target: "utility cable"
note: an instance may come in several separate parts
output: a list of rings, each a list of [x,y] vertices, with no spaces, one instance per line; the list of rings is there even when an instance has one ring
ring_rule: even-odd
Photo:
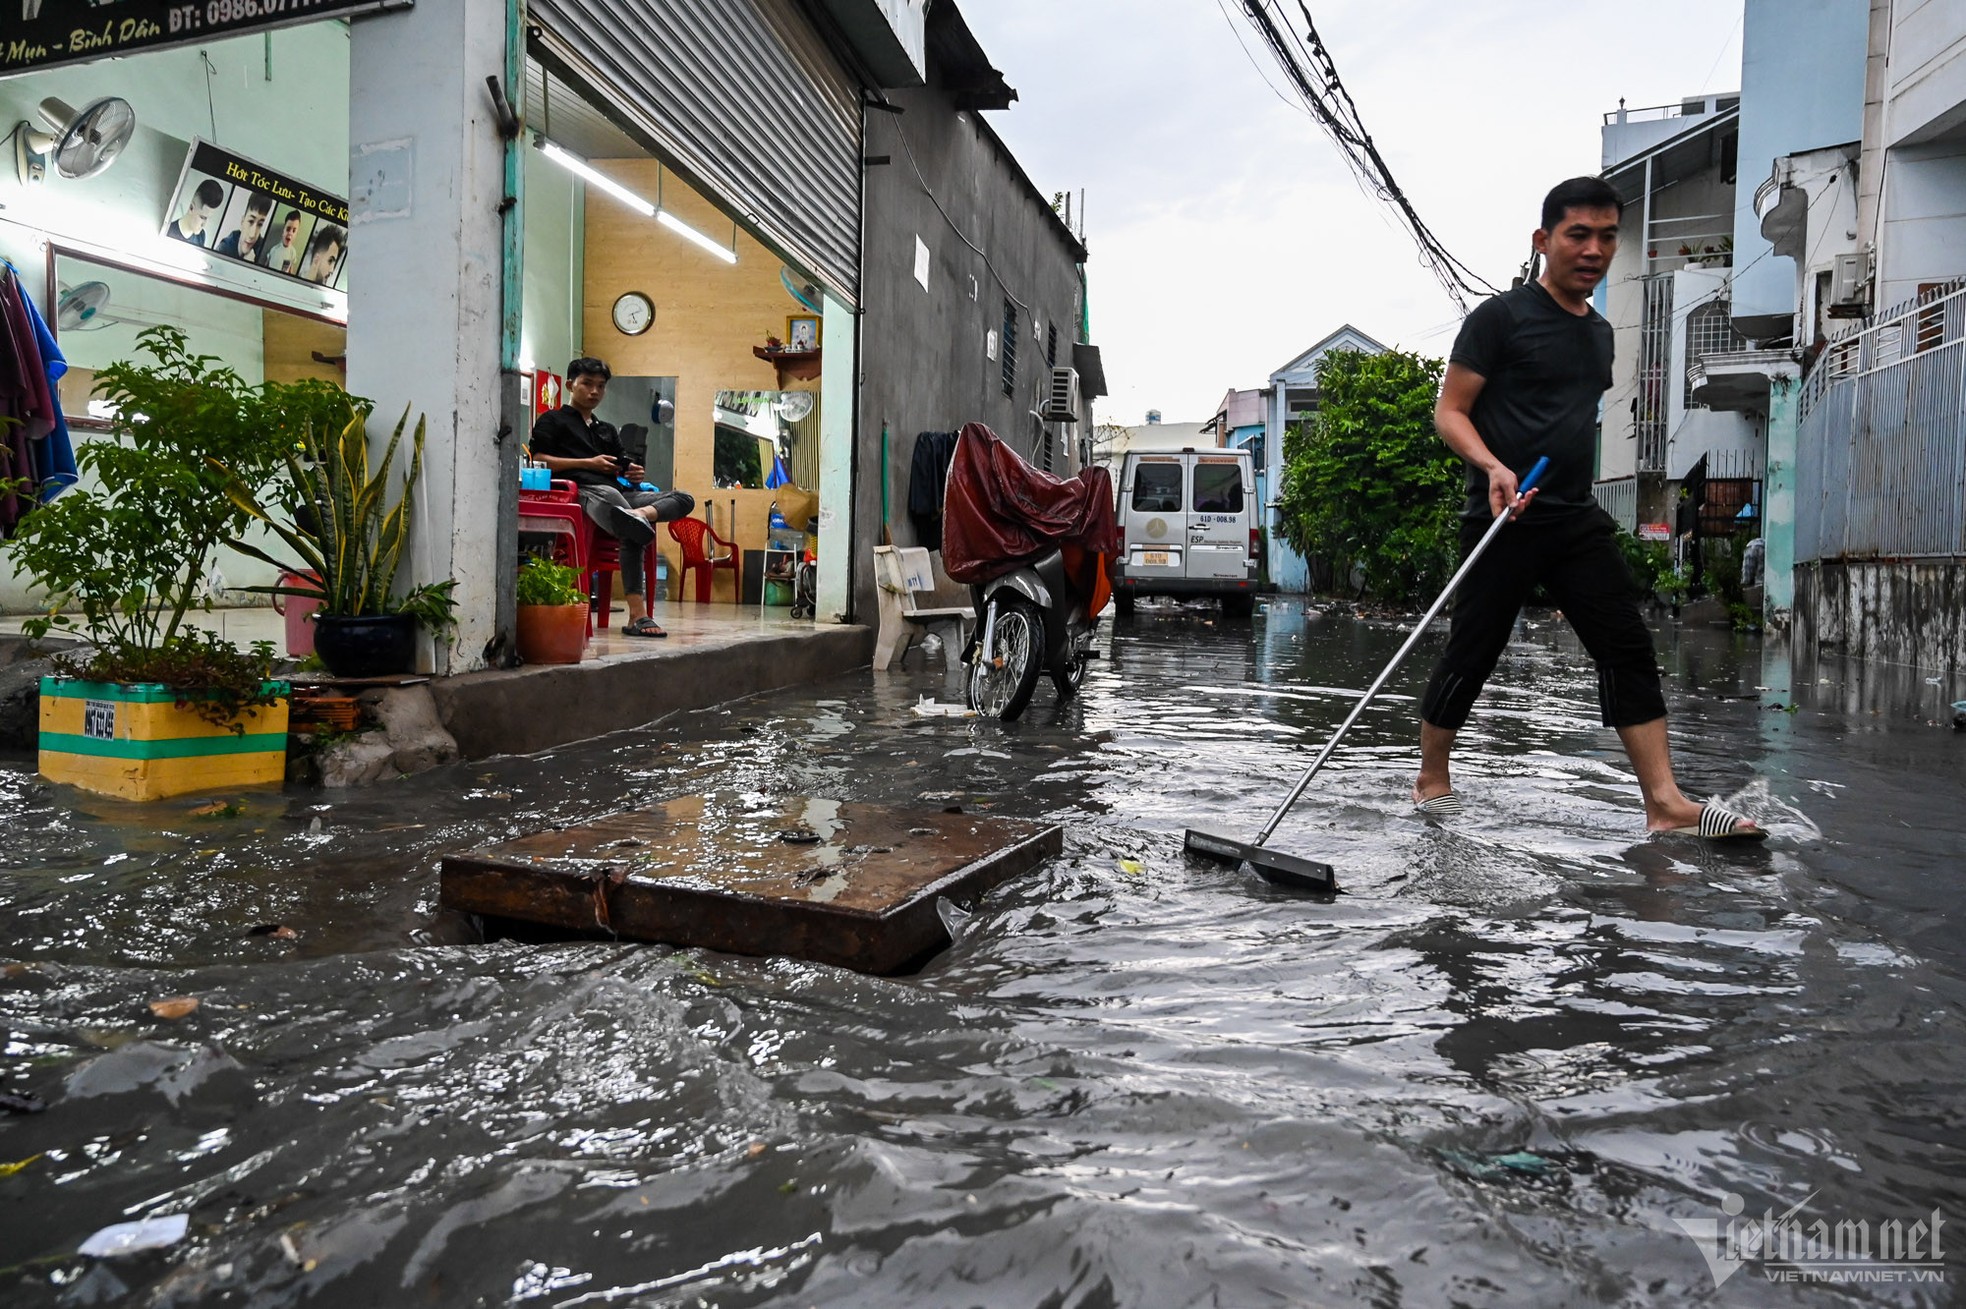
[[[1032,313],[1030,306],[1015,295],[995,266],[986,251],[968,236],[949,213],[926,179],[913,153],[898,117],[893,124],[904,153],[923,192],[954,234],[983,260],[986,269],[1006,298],[1027,315]]]
[[[1346,160],[1356,181],[1370,195],[1393,207],[1418,248],[1421,261],[1465,314],[1469,295],[1499,294],[1499,289],[1451,254],[1418,214],[1367,131],[1356,103],[1339,76],[1334,59],[1318,34],[1307,6],[1299,0],[1306,30],[1302,36],[1273,13],[1277,0],[1243,0],[1247,17],[1270,48],[1306,108]]]

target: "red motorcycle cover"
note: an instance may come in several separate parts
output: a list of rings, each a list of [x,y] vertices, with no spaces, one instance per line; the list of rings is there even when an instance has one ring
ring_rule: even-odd
[[[1081,589],[1103,609],[1106,561],[1117,554],[1121,544],[1110,475],[1104,467],[1093,465],[1067,481],[1033,468],[982,423],[970,423],[961,430],[945,485],[943,567],[953,581],[980,585],[1058,547],[1092,556],[1083,571],[1096,574],[1097,582]]]

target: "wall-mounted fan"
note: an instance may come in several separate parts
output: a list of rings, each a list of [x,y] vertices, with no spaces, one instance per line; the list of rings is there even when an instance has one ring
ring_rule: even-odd
[[[54,97],[40,103],[37,111],[47,128],[38,128],[28,121],[20,122],[14,132],[16,173],[23,185],[41,182],[50,163],[61,176],[75,181],[92,177],[106,170],[128,144],[138,123],[131,103],[117,96],[97,99],[78,111]]]
[[[812,392],[805,391],[782,391],[775,403],[775,408],[779,417],[789,423],[798,423],[809,417],[815,407],[815,398]]]
[[[789,295],[814,315],[823,313],[821,292],[815,283],[795,273],[789,266],[781,265],[780,275],[782,285]]]
[[[56,326],[57,332],[90,331],[113,325],[154,326],[165,320],[141,316],[111,314],[107,311],[112,295],[111,287],[103,281],[93,280],[62,289],[57,304]]]

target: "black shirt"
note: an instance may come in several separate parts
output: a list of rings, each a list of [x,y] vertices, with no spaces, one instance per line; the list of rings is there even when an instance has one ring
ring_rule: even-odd
[[[603,454],[618,458],[624,455],[615,427],[597,418],[589,425],[571,405],[564,405],[538,418],[532,430],[530,445],[532,454],[574,459],[587,458]],[[588,468],[556,472],[554,476],[589,486],[615,486],[617,472]]]
[[[1465,320],[1449,358],[1486,380],[1472,410],[1472,423],[1488,449],[1521,478],[1542,455],[1551,460],[1529,514],[1539,517],[1583,511],[1595,505],[1592,493],[1600,403],[1612,380],[1613,328],[1595,309],[1579,316],[1564,309],[1538,282],[1531,282],[1482,303]],[[1489,519],[1487,475],[1468,465],[1463,518]]]

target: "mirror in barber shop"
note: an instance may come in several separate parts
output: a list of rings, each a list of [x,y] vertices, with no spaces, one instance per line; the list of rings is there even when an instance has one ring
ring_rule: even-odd
[[[726,391],[718,392],[715,402],[714,480],[717,487],[775,488],[789,483],[811,490],[819,481],[819,397],[817,391]]]
[[[596,417],[615,426],[625,455],[645,468],[644,480],[662,491],[675,490],[674,473],[676,377],[613,376],[609,382],[603,402],[596,408]]]

